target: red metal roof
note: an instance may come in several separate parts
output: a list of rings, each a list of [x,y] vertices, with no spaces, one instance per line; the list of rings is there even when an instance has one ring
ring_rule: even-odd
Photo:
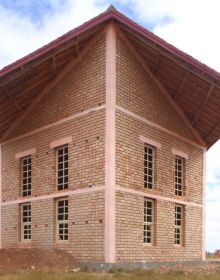
[[[218,72],[189,55],[175,47],[148,30],[133,21],[118,11],[114,9],[108,9],[103,13],[86,22],[80,26],[70,31],[54,40],[48,44],[33,52],[0,70],[0,77],[4,76],[4,75],[9,73],[13,70],[22,66],[54,49],[63,44],[72,38],[76,37],[94,27],[111,19],[114,19],[126,25],[143,36],[147,39],[152,41],[159,46],[181,59],[195,67],[203,73],[211,76],[215,79],[220,80],[220,73]]]
[[[159,66],[156,79],[159,79],[166,91],[170,94],[174,101],[181,109],[193,127],[199,134],[204,141],[206,146],[209,147],[215,143],[220,137],[220,103],[220,73],[211,68],[178,49],[157,36],[148,30],[142,27],[118,11],[112,6],[103,13],[72,30],[48,44],[0,70],[0,134],[2,135],[18,117],[20,112],[26,110],[32,101],[44,88],[51,79],[53,79],[53,75],[49,70],[51,58],[57,57],[57,69],[60,71],[72,56],[71,47],[76,38],[78,39],[79,49],[83,48],[94,34],[101,30],[108,22],[114,22],[119,28],[125,31],[126,35],[136,49],[140,54],[150,70],[157,65],[157,55],[162,56],[162,66]],[[188,72],[192,74],[190,79],[186,82],[185,89],[178,98],[174,96],[185,79],[181,76]],[[35,76],[35,69],[40,74]],[[19,94],[24,91],[26,94]],[[14,102],[16,98],[18,103]],[[61,54],[62,59],[59,58]]]

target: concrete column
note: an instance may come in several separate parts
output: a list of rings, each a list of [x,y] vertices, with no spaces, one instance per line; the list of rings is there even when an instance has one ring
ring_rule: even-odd
[[[2,247],[2,232],[1,227],[2,229],[1,224],[2,224],[1,221],[2,204],[2,147],[0,144],[0,250]]]
[[[203,241],[202,248],[202,259],[205,260],[206,260],[206,150],[204,150],[203,159],[203,238],[202,243]]]
[[[116,32],[112,23],[107,29],[106,36],[106,116],[105,139],[105,263],[115,263],[115,135],[116,137],[115,128],[116,96]]]

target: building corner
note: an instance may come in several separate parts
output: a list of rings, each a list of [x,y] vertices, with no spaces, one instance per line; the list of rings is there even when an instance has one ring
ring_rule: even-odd
[[[106,116],[105,139],[105,241],[104,239],[105,247],[105,263],[115,263],[115,200],[115,182],[116,174],[115,159],[116,131],[115,123],[116,101],[116,32],[113,24],[109,24],[109,25],[106,31]]]

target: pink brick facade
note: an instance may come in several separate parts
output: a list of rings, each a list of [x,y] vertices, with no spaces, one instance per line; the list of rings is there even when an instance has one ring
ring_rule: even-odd
[[[116,122],[116,184],[118,188],[116,192],[116,261],[121,262],[166,261],[202,259],[203,241],[203,151],[200,147],[187,143],[180,138],[173,136],[172,131],[189,140],[195,140],[194,137],[165,98],[158,90],[154,84],[120,39],[117,42],[117,99]],[[143,179],[144,175],[143,164],[144,142],[140,140],[140,136],[150,139],[161,145],[156,150],[155,177],[155,186],[153,190],[148,190],[143,187]],[[143,231],[139,230],[143,227],[144,215],[143,210],[144,198],[154,198],[155,204],[155,216],[156,221],[154,246],[149,246],[143,243]],[[175,195],[174,187],[175,181],[175,156],[172,152],[172,148],[188,155],[185,167],[185,180],[186,186],[185,195],[180,198]],[[180,247],[174,245],[174,212],[175,202],[178,198],[184,206],[184,245]],[[153,124],[159,125],[172,133],[167,133]],[[163,199],[170,198],[169,202]],[[153,122],[151,126],[147,121]]]
[[[2,183],[1,232],[2,248],[15,247],[26,247],[57,248],[69,251],[77,260],[97,262],[136,262],[190,260],[202,260],[204,248],[203,215],[203,157],[204,151],[191,131],[132,54],[118,36],[114,54],[106,45],[115,41],[101,39],[80,62],[41,102],[1,146],[2,152]],[[72,140],[69,143],[69,189],[61,192],[56,191],[56,163],[55,150],[50,144],[66,137]],[[55,242],[55,206],[56,198],[68,197],[69,205],[69,240],[65,242]],[[141,138],[148,139],[160,145],[156,147],[155,170],[155,186],[153,190],[144,189],[144,162],[144,143]],[[32,197],[21,198],[21,180],[20,159],[15,157],[17,153],[35,148],[32,158]],[[153,199],[155,203],[155,212],[154,241],[151,246],[143,244],[144,197]],[[175,180],[174,175],[175,157],[173,149],[189,157],[185,161],[185,194],[181,197],[175,196],[174,185]],[[22,202],[30,201],[32,206],[32,237],[30,243],[21,242],[20,207]],[[176,202],[184,207],[183,246],[174,246],[174,210]],[[116,137],[108,143],[107,124],[110,124]],[[115,162],[111,159],[110,165],[106,164],[109,160],[106,154],[109,146],[115,157]],[[115,177],[112,182],[105,173],[109,172]],[[108,86],[109,78],[114,84],[110,91]],[[111,26],[112,38],[117,35]],[[113,67],[108,67],[112,56],[113,62]],[[108,195],[113,198],[108,204]],[[115,94],[115,99],[111,99],[111,94]]]
[[[105,39],[103,37],[87,55],[62,81],[36,108],[25,122],[15,130],[9,141],[2,145],[2,248],[23,247],[59,248],[71,252],[77,259],[104,262],[104,195],[105,173],[104,167],[105,143],[105,110],[103,106],[105,102]],[[17,199],[23,199],[21,195],[21,176],[20,159],[14,157],[21,152],[34,148],[36,152],[32,155],[32,198],[26,198],[25,202],[31,201],[32,211],[32,242],[21,243],[20,212],[20,204]],[[68,145],[69,149],[69,184],[68,193],[56,191],[56,162],[55,149],[50,147],[52,142],[71,136],[72,140]],[[69,242],[55,243],[55,199],[68,196],[69,204]],[[26,132],[26,137],[18,138]],[[55,194],[56,198],[46,198]],[[80,194],[80,189],[86,191]],[[92,190],[98,188],[96,192]]]

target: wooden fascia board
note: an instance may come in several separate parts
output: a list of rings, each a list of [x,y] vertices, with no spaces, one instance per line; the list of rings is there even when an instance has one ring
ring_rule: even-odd
[[[52,60],[52,64],[54,63],[54,59],[57,54],[62,51],[71,47],[72,44],[73,46],[75,42],[76,41],[72,39],[62,47],[59,47],[58,49],[48,53],[48,54],[38,58],[35,60],[28,62],[28,64],[23,66],[24,67],[20,67],[20,71],[17,72],[13,74],[8,78],[7,77],[4,81],[0,82],[0,88],[5,86],[10,83],[14,81],[13,80],[17,79],[23,76],[32,70],[33,70],[33,68],[37,67],[42,64],[48,61]]]
[[[206,146],[205,143],[202,138],[197,131],[191,124],[190,122],[185,115],[185,114],[182,110],[176,103],[172,98],[170,95],[159,80],[153,75],[148,66],[144,61],[142,57],[138,54],[135,48],[130,41],[126,36],[122,30],[117,27],[116,29],[118,34],[127,46],[131,52],[137,60],[142,66],[147,73],[151,78],[160,90],[162,94],[166,97],[172,106],[184,122],[191,131],[192,133],[197,139],[201,145]]]
[[[8,77],[9,78],[0,77],[0,79],[4,79],[0,84],[0,88],[5,86],[6,85],[23,76],[33,69],[34,68],[46,62],[47,60],[50,64],[50,60],[51,60],[51,64],[53,64],[53,61],[56,55],[69,48],[72,46],[76,49],[75,54],[79,53],[80,34],[75,33],[79,35],[72,35],[73,37],[68,39],[68,41],[61,42],[59,46],[58,44],[55,49],[55,47],[47,50],[48,51],[39,55],[33,55],[33,59],[28,59],[25,62],[26,58],[25,56],[22,60],[24,59],[24,64],[19,67],[15,67],[15,69],[20,69],[15,73]],[[10,74],[10,71],[5,73],[6,76]],[[41,49],[38,50],[33,53],[40,51]],[[14,66],[12,65],[17,63],[16,62],[11,65]],[[12,70],[13,72],[13,66],[12,68],[11,72]],[[86,29],[85,32],[87,31]]]
[[[39,58],[48,53],[55,50],[58,47],[67,43],[68,45],[68,41],[73,40],[77,37],[86,32],[93,29],[111,19],[115,17],[116,12],[115,12],[109,11],[111,12],[105,12],[92,19],[87,22],[86,22],[72,30],[71,30],[65,34],[33,52],[9,65],[0,70],[0,78],[7,74],[16,69],[23,68],[29,63],[38,58]]]
[[[12,132],[24,119],[29,113],[33,111],[33,110],[36,106],[42,99],[48,93],[61,81],[68,72],[74,68],[95,44],[105,33],[107,29],[103,29],[105,30],[100,31],[96,36],[91,39],[88,43],[82,50],[77,57],[75,57],[65,66],[64,67],[58,75],[44,88],[28,107],[12,124],[5,132],[2,136],[0,140],[0,142],[3,142]]]
[[[78,27],[68,32],[59,38],[55,39],[55,40],[21,59],[4,68],[0,72],[0,77],[5,75],[16,69],[25,68],[25,65],[37,58],[39,58],[49,52],[55,50],[59,46],[66,43],[70,40],[97,26],[106,22],[110,20],[113,20],[128,29],[132,31],[131,33],[144,43],[150,46],[159,47],[161,52],[164,56],[168,56],[168,57],[176,62],[181,64],[186,70],[190,71],[200,77],[200,78],[212,83],[209,78],[207,78],[203,75],[206,75],[215,80],[220,80],[220,73],[203,64],[189,55],[178,49],[157,36],[148,30],[139,25],[124,15],[116,10],[114,11],[110,10],[103,13],[92,19]],[[198,72],[192,69],[193,66]]]
[[[110,12],[105,12],[87,22],[75,29],[70,31],[59,38],[46,45],[29,55],[0,70],[0,77],[11,72],[12,71],[19,68],[25,70],[26,66],[25,65],[37,58],[39,58],[47,53],[52,51],[56,48],[62,44],[64,44],[85,32],[93,28],[110,20],[114,20],[121,25],[125,26],[125,28],[133,32],[129,32],[140,39],[143,43],[155,48],[162,54],[192,73],[209,83],[213,83],[216,87],[220,89],[220,87],[208,78],[207,79],[204,75],[210,76],[210,78],[216,80],[220,80],[220,74],[207,66],[204,65],[195,59],[171,45],[151,32],[147,30],[131,20],[129,18],[117,11],[108,11]],[[198,69],[195,71],[193,68]]]

